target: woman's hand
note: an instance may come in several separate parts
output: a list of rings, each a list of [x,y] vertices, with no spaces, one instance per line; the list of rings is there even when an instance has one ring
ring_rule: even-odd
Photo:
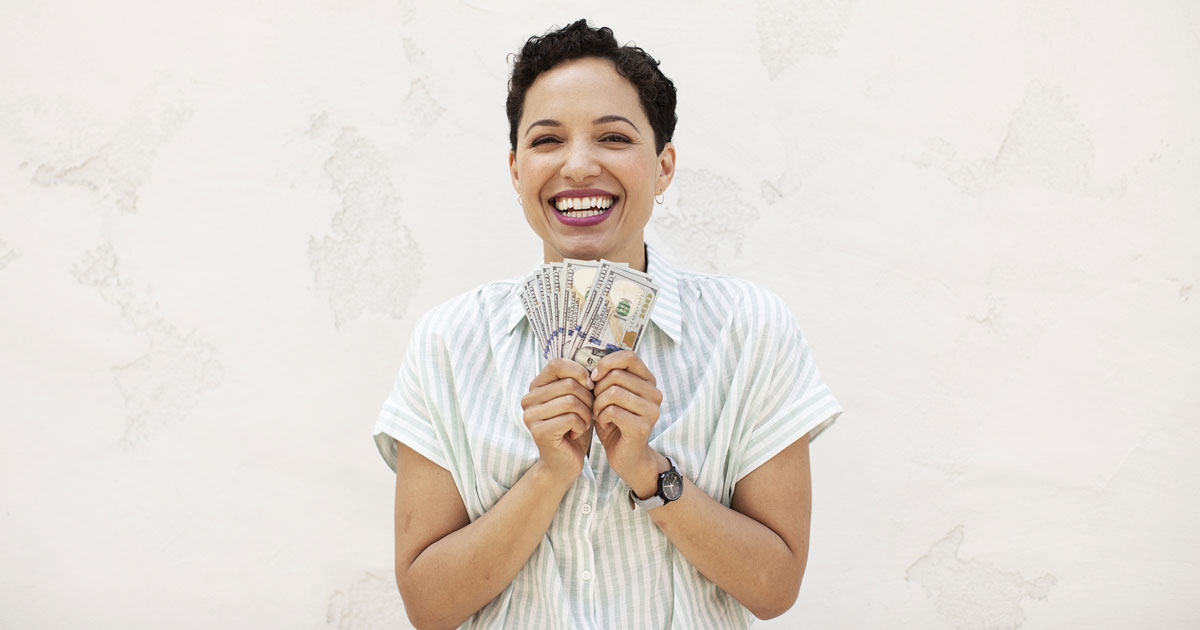
[[[524,421],[538,448],[541,462],[556,476],[576,478],[582,469],[584,457],[590,446],[591,438],[593,395],[594,384],[583,367],[567,359],[553,358],[531,382],[529,393],[522,398],[521,403],[524,413]]]
[[[613,470],[643,498],[647,496],[646,488],[657,489],[657,474],[665,469],[666,460],[647,445],[649,437],[659,417],[662,394],[657,388],[655,377],[636,354],[630,351],[619,351],[606,356],[599,361],[591,376],[595,384],[593,392],[595,399],[592,409],[596,424],[596,433],[606,450],[608,461]]]

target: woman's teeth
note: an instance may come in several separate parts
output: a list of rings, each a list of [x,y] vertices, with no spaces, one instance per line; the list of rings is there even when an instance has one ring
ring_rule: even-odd
[[[593,209],[591,210],[560,210],[559,213],[566,216],[576,218],[582,218],[600,215],[604,213],[606,210]]]
[[[587,217],[599,215],[606,211],[613,203],[613,197],[601,196],[599,197],[563,197],[555,200],[555,207],[561,214],[571,217]]]

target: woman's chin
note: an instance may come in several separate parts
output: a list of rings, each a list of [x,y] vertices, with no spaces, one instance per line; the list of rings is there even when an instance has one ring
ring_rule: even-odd
[[[607,244],[596,239],[569,239],[560,242],[553,248],[565,258],[584,260],[593,260],[605,258],[611,248]]]

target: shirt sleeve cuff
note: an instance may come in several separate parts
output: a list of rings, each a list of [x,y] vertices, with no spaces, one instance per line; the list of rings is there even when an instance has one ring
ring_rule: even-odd
[[[394,471],[396,470],[397,449],[396,442],[401,442],[416,452],[442,468],[449,469],[441,445],[430,427],[419,427],[411,422],[403,422],[400,418],[380,417],[375,427],[374,440],[379,451],[386,464]]]
[[[742,467],[738,472],[735,483],[807,434],[811,443],[815,438],[834,423],[842,412],[842,408],[826,386],[822,383],[801,400],[781,410],[775,415],[775,419],[769,419],[763,423],[765,430],[762,434],[756,435],[754,441],[757,447],[747,454]]]

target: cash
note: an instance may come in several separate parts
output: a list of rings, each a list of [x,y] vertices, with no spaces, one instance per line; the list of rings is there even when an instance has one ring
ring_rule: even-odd
[[[636,351],[650,318],[658,288],[651,277],[622,263],[605,260],[590,261],[568,259],[561,263],[545,264],[521,283],[520,298],[538,343],[540,356],[545,360],[557,357],[571,359],[591,371],[603,356],[621,350]]]

